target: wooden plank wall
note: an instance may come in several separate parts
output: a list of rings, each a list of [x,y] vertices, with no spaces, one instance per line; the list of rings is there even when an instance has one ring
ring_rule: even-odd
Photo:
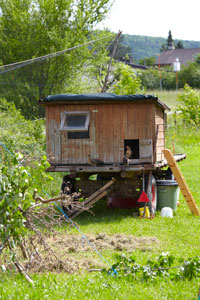
[[[160,161],[164,159],[164,154],[162,152],[163,149],[165,149],[165,131],[164,116],[164,112],[161,108],[157,107],[156,108],[156,116],[155,118],[156,128],[158,128],[158,132],[156,146],[156,161]]]
[[[54,110],[54,106],[47,106],[46,109],[46,138],[47,156],[48,160],[53,163],[60,164],[61,162],[61,137],[59,127],[60,129],[60,107],[56,107]]]
[[[161,156],[161,152],[164,147],[163,141],[164,133],[164,122],[162,118],[163,113],[162,109],[155,109],[155,104],[150,102],[143,102],[139,103],[97,104],[90,105],[86,104],[76,105],[52,105],[46,106],[47,126],[47,152],[52,164],[86,164],[88,159],[88,154],[90,154],[92,158],[98,158],[106,163],[117,163],[122,162],[124,154],[124,139],[155,139],[155,115],[156,117],[156,122],[159,126],[159,130],[157,144],[157,160]],[[90,139],[67,139],[67,132],[63,131],[59,133],[59,139],[56,135],[60,126],[60,114],[65,111],[90,111],[91,115],[89,129],[90,135]],[[58,155],[60,146],[60,156]]]

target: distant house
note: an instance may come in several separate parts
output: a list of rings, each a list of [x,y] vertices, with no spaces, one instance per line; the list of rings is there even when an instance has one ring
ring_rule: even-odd
[[[133,58],[131,57],[128,59],[127,59],[123,57],[122,57],[117,61],[122,62],[126,64],[135,69],[142,69],[146,70],[147,68],[146,66],[134,63],[133,60]]]
[[[200,48],[188,48],[186,49],[177,49],[167,50],[161,53],[154,64],[154,66],[158,66],[162,67],[169,66],[173,66],[173,64],[176,60],[178,58],[182,66],[183,65],[187,65],[189,61],[194,61],[195,57],[200,53]]]

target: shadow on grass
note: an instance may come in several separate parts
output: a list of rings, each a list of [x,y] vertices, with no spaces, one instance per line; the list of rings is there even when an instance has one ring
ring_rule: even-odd
[[[90,211],[94,214],[89,213],[91,212],[86,211],[81,214],[72,220],[76,221],[80,226],[83,225],[87,225],[93,223],[108,223],[119,222],[125,218],[127,217],[131,217],[133,216],[133,212],[138,212],[138,208],[130,209],[110,208],[107,207],[107,199],[103,199],[96,203]]]

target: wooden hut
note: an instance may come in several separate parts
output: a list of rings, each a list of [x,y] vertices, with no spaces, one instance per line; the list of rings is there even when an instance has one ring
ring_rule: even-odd
[[[49,96],[39,101],[39,103],[45,106],[46,115],[47,155],[51,167],[46,171],[55,172],[67,172],[68,175],[64,177],[62,188],[68,180],[74,191],[81,191],[83,196],[89,197],[84,203],[84,207],[90,207],[93,203],[106,195],[123,202],[121,208],[126,204],[131,207],[135,204],[142,191],[145,190],[151,199],[151,205],[154,210],[156,209],[156,179],[160,177],[165,178],[166,172],[160,169],[168,163],[164,159],[162,151],[165,147],[165,110],[169,110],[169,107],[156,97],[151,95],[118,95],[105,93],[107,94],[65,94]],[[73,210],[70,215],[75,216],[81,212],[77,210]],[[90,180],[92,174],[97,174],[97,180]],[[175,160],[181,160],[186,156],[178,156]],[[127,160],[127,147],[129,147],[129,155]]]
[[[118,170],[123,161],[127,145],[130,146],[132,153],[130,160],[129,168],[134,165],[145,164],[155,164],[163,159],[162,151],[165,147],[165,110],[170,109],[156,97],[151,95],[127,95],[121,96],[113,94],[85,94],[81,95],[67,94],[60,94],[62,95],[49,96],[39,102],[45,106],[46,116],[47,150],[47,156],[51,166],[50,171],[59,171],[88,172],[92,170],[88,163],[88,154],[93,159],[100,159],[104,164],[100,169],[101,171]]]

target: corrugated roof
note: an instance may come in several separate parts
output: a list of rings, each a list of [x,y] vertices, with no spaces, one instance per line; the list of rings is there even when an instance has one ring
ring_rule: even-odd
[[[160,65],[171,65],[175,62],[176,58],[179,58],[180,63],[186,66],[189,61],[194,61],[195,57],[200,53],[200,48],[190,48],[186,49],[178,49],[163,51],[157,59],[154,65],[159,65],[159,59],[160,61]]]
[[[77,104],[84,103],[107,102],[123,102],[144,101],[150,101],[148,100],[154,101],[164,108],[165,109],[170,110],[170,108],[154,95],[145,95],[141,94],[131,95],[117,95],[113,93],[97,93],[93,94],[91,93],[89,94],[65,94],[51,95],[43,99],[39,100],[40,105],[41,104],[60,103],[70,103]]]

